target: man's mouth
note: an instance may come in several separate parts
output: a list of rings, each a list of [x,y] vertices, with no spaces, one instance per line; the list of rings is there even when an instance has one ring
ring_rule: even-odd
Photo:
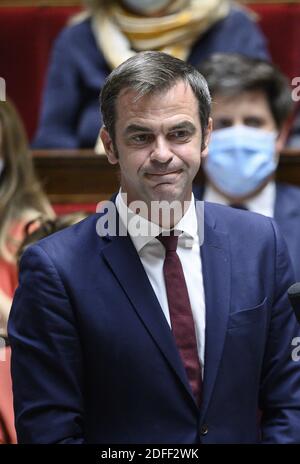
[[[145,175],[146,177],[154,179],[166,178],[170,177],[170,179],[171,179],[180,173],[181,173],[182,170],[180,169],[176,170],[175,170],[163,172],[147,172]]]

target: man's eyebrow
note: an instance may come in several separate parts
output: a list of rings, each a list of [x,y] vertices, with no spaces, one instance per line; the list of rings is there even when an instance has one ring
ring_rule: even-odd
[[[172,126],[167,130],[171,131],[183,129],[186,129],[194,133],[196,131],[196,127],[195,126],[192,122],[188,121],[183,121],[178,123],[173,126]]]
[[[128,135],[135,132],[146,132],[150,133],[152,132],[150,128],[149,130],[149,127],[144,126],[136,124],[129,124],[131,125],[127,126],[124,132],[125,135]]]

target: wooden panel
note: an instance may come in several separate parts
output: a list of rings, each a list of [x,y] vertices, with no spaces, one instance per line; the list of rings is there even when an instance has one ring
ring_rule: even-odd
[[[65,150],[54,150],[48,151],[44,150],[42,151],[33,151],[33,157],[37,173],[52,203],[96,203],[101,200],[109,198],[113,192],[117,191],[119,186],[118,173],[118,167],[110,165],[105,156],[96,154],[90,150],[67,151]],[[281,181],[286,182],[300,186],[300,151],[291,150],[287,150],[281,155],[277,178]],[[196,178],[196,182],[203,180],[203,172],[200,170]]]
[[[300,150],[285,150],[282,154],[280,160],[279,167],[277,171],[277,178],[279,181],[288,183],[296,185],[300,187]]]
[[[44,150],[33,152],[34,162],[37,173],[52,203],[96,203],[101,200],[109,198],[112,193],[118,189],[118,168],[109,164],[105,156],[99,155],[90,150],[66,151],[55,150],[51,151]]]

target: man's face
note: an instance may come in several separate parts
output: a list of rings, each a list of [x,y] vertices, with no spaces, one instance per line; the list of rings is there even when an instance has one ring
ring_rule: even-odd
[[[213,97],[212,111],[213,127],[214,130],[219,130],[241,125],[263,130],[272,133],[278,131],[275,120],[272,114],[267,97],[262,90],[252,90],[243,92],[234,96],[227,96],[216,93]],[[244,201],[260,192],[268,182],[272,176],[268,176],[256,189],[247,194],[238,196],[230,195],[217,186],[212,178],[207,174],[210,182],[216,190],[227,197],[231,201],[235,200]],[[274,153],[274,159],[277,161],[278,156],[284,145],[284,137],[281,136],[277,138]],[[232,176],[238,176],[238,173],[232,172]]]
[[[106,129],[102,129],[101,136],[110,163],[119,164],[121,172],[121,185],[122,191],[127,193],[129,203],[136,200],[145,201],[148,206],[154,201],[187,201],[191,200],[192,182],[200,166],[202,140],[199,113],[198,102],[191,88],[180,81],[166,92],[140,98],[136,100],[136,93],[131,90],[126,90],[119,95],[116,106],[115,143],[115,150],[112,141]],[[208,129],[205,142],[207,145],[210,129]],[[206,148],[202,152],[206,154]]]
[[[243,125],[263,129],[267,131],[275,131],[277,130],[275,121],[271,112],[266,95],[262,90],[255,90],[251,91],[247,91],[235,96],[225,96],[218,94],[214,95],[212,108],[213,128],[215,130],[234,126],[235,125]]]

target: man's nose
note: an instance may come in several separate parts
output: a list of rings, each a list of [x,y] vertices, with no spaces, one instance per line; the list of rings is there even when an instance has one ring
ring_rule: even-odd
[[[230,126],[234,127],[242,125],[246,124],[245,123],[243,117],[237,117],[232,121],[232,125]]]
[[[162,163],[166,163],[172,160],[173,156],[173,154],[170,148],[169,143],[164,137],[157,137],[154,144],[153,149],[150,156],[152,161],[156,161]]]

